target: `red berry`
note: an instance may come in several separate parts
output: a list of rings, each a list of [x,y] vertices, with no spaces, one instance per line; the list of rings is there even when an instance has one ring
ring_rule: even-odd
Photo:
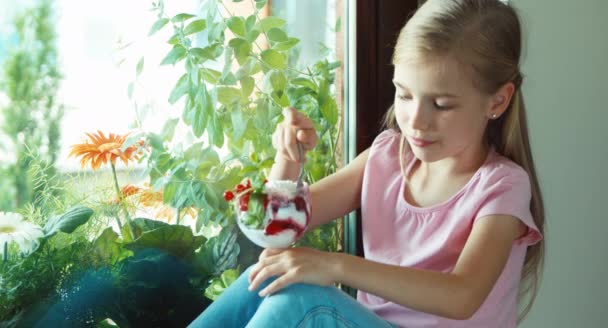
[[[247,188],[241,184],[238,184],[236,187],[236,192],[239,193],[245,190]]]
[[[243,195],[239,198],[239,205],[242,207],[247,207],[248,205],[251,193],[252,192],[249,192]]]
[[[234,193],[230,191],[226,191],[223,196],[226,201],[230,201],[234,199]]]
[[[246,189],[252,188],[251,187],[251,182],[248,178],[246,184]]]
[[[240,211],[244,212],[248,211],[248,206],[246,205],[241,204],[239,207]]]

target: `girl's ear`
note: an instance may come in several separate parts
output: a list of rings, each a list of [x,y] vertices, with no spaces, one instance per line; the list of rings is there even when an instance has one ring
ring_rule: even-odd
[[[507,109],[511,101],[513,95],[515,91],[515,86],[513,82],[507,82],[491,97],[491,101],[490,108],[487,114],[488,118],[492,119],[496,119],[500,117]]]

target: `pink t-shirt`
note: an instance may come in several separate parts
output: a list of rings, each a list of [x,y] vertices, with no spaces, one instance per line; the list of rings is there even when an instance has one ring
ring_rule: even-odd
[[[465,186],[448,200],[432,207],[422,208],[411,205],[404,199],[405,181],[399,166],[399,154],[400,134],[392,129],[381,133],[374,141],[370,151],[364,174],[362,192],[362,229],[365,258],[387,264],[445,272],[452,271],[476,220],[492,215],[510,215],[518,218],[528,226],[528,233],[514,242],[509,259],[501,275],[487,298],[478,311],[468,321],[453,320],[412,310],[359,290],[357,300],[383,318],[402,327],[412,328],[427,327],[507,328],[516,326],[518,288],[527,247],[539,241],[542,237],[534,223],[530,211],[531,189],[528,175],[525,170],[512,161],[492,150],[484,163]],[[412,152],[406,152],[405,164],[407,174],[416,160]]]

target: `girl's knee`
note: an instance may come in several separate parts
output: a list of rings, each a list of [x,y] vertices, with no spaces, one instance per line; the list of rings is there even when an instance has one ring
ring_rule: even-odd
[[[322,286],[300,283],[291,285],[277,292],[276,291],[274,296],[281,296],[290,299],[290,301],[299,301],[305,304],[313,305],[314,304],[322,304],[333,303],[333,300],[340,291],[336,287],[330,286]]]

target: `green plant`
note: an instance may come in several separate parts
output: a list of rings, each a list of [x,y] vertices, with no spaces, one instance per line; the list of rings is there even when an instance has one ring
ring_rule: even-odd
[[[333,88],[335,71],[341,64],[323,58],[308,67],[298,67],[294,50],[300,40],[287,34],[284,20],[274,16],[260,18],[260,11],[266,4],[266,0],[250,0],[254,12],[246,17],[232,14],[221,0],[208,0],[203,5],[204,18],[186,12],[170,17],[165,14],[163,0],[153,4],[158,17],[150,31],[150,35],[168,26],[172,28],[174,35],[167,41],[171,48],[160,65],[173,65],[185,71],[176,83],[168,100],[172,104],[184,103],[181,117],[169,120],[160,134],[150,133],[146,135],[151,151],[147,160],[151,184],[158,190],[162,188],[164,201],[179,210],[186,207],[194,207],[200,209],[197,224],[198,229],[210,224],[218,224],[224,227],[232,227],[233,210],[222,198],[222,193],[246,178],[254,178],[260,171],[268,173],[276,153],[271,144],[271,136],[277,124],[283,119],[282,109],[290,106],[302,111],[312,119],[319,134],[319,144],[309,156],[305,167],[307,182],[312,183],[334,172],[337,168],[336,153],[339,130],[339,112],[334,97]],[[307,234],[300,243],[328,250],[336,250],[340,240],[334,223]],[[198,141],[189,145],[170,146],[176,127],[180,120],[188,125]],[[138,75],[143,69],[143,57],[135,68]],[[228,155],[220,159],[219,148],[227,149]],[[219,60],[224,63],[221,71],[213,69]],[[195,36],[207,35],[203,42]]]
[[[17,16],[14,24],[18,39],[16,46],[10,50],[4,65],[4,74],[1,85],[2,91],[8,97],[9,103],[1,109],[4,117],[4,124],[1,128],[10,141],[10,149],[16,156],[14,164],[10,164],[3,178],[12,177],[12,198],[9,206],[3,205],[7,210],[19,208],[30,202],[36,202],[39,198],[41,186],[34,181],[56,176],[55,162],[59,153],[60,125],[63,114],[63,105],[58,103],[56,96],[61,78],[58,68],[58,57],[55,43],[56,39],[52,4],[52,0],[42,0],[34,7],[26,10]],[[38,170],[39,176],[32,176],[28,171],[33,159],[32,154],[37,154],[38,160],[44,162],[43,170]],[[3,199],[0,204],[9,202]]]
[[[341,64],[323,59],[307,67],[298,67],[294,50],[300,41],[284,32],[285,21],[277,17],[259,17],[259,12],[266,4],[266,0],[251,1],[253,14],[246,17],[236,16],[228,12],[221,1],[209,0],[204,3],[205,18],[185,12],[168,18],[162,1],[153,4],[159,19],[151,29],[151,33],[172,26],[173,35],[169,41],[171,48],[161,64],[174,66],[185,71],[176,82],[169,103],[183,105],[180,117],[168,120],[160,133],[140,133],[106,138],[99,132],[94,142],[77,145],[73,150],[94,168],[102,164],[102,157],[109,160],[112,171],[112,186],[105,191],[57,197],[52,195],[66,186],[41,178],[32,180],[42,187],[39,202],[27,201],[21,212],[29,220],[44,227],[45,237],[36,251],[26,256],[19,256],[12,248],[10,260],[0,268],[0,326],[32,326],[42,316],[56,314],[48,323],[53,324],[67,315],[79,324],[103,322],[108,327],[108,317],[120,327],[141,326],[185,326],[235,280],[241,269],[255,261],[260,250],[246,240],[235,227],[233,209],[222,198],[222,193],[245,179],[268,174],[275,154],[269,137],[282,119],[282,108],[292,106],[306,113],[314,122],[320,138],[316,150],[308,155],[305,178],[310,184],[335,171],[340,118],[333,91],[334,71]],[[146,163],[149,186],[120,186],[114,168],[115,160],[134,159],[139,150],[146,150],[140,160]],[[307,233],[299,244],[326,250],[338,250],[340,241],[336,222]],[[174,209],[175,225],[149,218],[137,217],[136,207],[146,202],[162,203]],[[196,141],[189,143],[178,143],[173,138],[180,121],[188,126]],[[185,213],[192,215],[193,208],[197,217],[195,229],[181,225]],[[92,210],[68,210],[68,204],[81,204]],[[221,71],[213,70],[212,61],[224,60]],[[32,174],[44,170],[46,161],[32,167]],[[205,44],[198,44],[193,37],[206,34]],[[144,70],[143,58],[135,68],[137,76]],[[219,232],[207,233],[219,226]],[[56,212],[66,214],[51,217]]]

